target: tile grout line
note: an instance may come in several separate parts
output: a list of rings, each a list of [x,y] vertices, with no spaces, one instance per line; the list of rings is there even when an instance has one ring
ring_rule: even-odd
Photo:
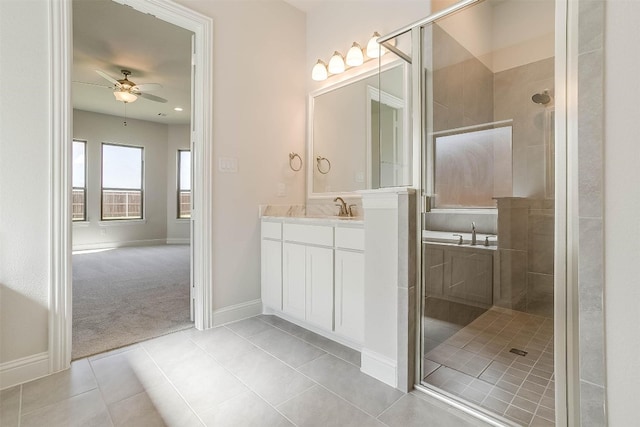
[[[273,357],[277,360],[284,364],[288,367],[292,369],[299,374],[303,376],[345,402],[349,405],[353,407],[376,420],[377,417],[344,398],[335,392],[329,389],[323,385],[314,380],[310,377],[296,368],[290,365],[276,356],[261,347],[257,346],[258,349]],[[300,367],[304,366],[326,355],[327,355],[341,359],[327,352],[326,353],[301,365]],[[241,336],[229,328],[233,332],[241,338],[252,344],[247,338]],[[343,362],[348,363],[352,366],[356,366],[345,361]],[[310,388],[305,391],[307,391],[312,388]],[[402,396],[401,397],[396,400],[399,400]]]
[[[106,411],[112,426],[115,426],[115,422],[114,424],[109,407],[105,401],[103,392],[94,370],[93,364],[91,362],[87,357],[86,359],[89,366],[95,382],[96,384],[96,388],[98,391],[100,395],[102,402],[105,406]]]
[[[291,420],[275,406],[269,402],[259,393],[248,384],[232,372],[217,359],[214,355],[210,354],[207,350],[202,347],[190,337],[186,337],[199,348],[203,350],[207,355],[215,360],[222,368],[246,387],[249,391],[253,393],[264,402],[293,425],[297,427],[299,426]],[[303,394],[315,386],[311,386],[292,397],[281,403],[280,405]],[[227,329],[242,339],[252,344],[252,343],[229,328],[226,328],[226,325],[222,325]],[[214,406],[219,406],[224,403],[229,401],[240,395],[219,403]],[[256,350],[264,351],[265,353],[270,354],[259,347],[256,345]],[[211,406],[206,412],[213,410],[215,408]],[[315,381],[311,380],[315,385],[319,385]],[[285,363],[285,365],[293,369],[293,368]],[[276,360],[281,361],[277,357]],[[201,420],[205,426],[207,425]]]
[[[200,417],[199,415],[180,392],[175,385],[171,380],[153,357],[143,345],[140,346],[147,355],[158,369],[169,384],[174,390],[180,398],[196,417],[204,427],[206,425]],[[182,331],[178,331],[177,334],[181,334],[184,335]],[[189,337],[185,337],[192,342],[193,342]]]
[[[22,402],[23,398],[22,394],[23,388],[23,384],[20,384],[19,387],[20,387],[19,392],[19,396],[18,415],[18,427],[21,427],[22,417]]]
[[[317,348],[327,353],[332,355],[337,358],[359,368],[362,367],[357,365],[331,352],[320,347],[301,338],[296,336],[289,332],[265,321],[255,316],[258,320],[266,324],[287,334],[307,344]],[[357,352],[361,354],[362,353],[343,345],[345,347]],[[317,334],[317,335],[323,338],[330,339]],[[314,333],[312,330],[308,332]],[[337,344],[342,345],[342,344],[336,342]],[[294,324],[292,325],[299,326]],[[287,320],[281,319],[285,321]],[[276,317],[278,316],[273,315]]]

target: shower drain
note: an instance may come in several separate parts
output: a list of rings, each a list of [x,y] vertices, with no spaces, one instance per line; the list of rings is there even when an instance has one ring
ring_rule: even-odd
[[[529,353],[526,351],[514,348],[511,348],[509,352],[513,353],[520,356],[525,356]]]

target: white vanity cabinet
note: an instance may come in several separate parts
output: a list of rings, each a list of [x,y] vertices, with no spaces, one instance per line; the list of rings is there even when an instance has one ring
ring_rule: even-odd
[[[335,285],[335,332],[349,339],[359,342],[364,342],[364,230],[353,228],[335,228],[335,271],[334,275]]]
[[[364,229],[356,225],[345,227],[320,221],[304,223],[282,221],[278,222],[271,218],[262,220],[262,300],[267,311],[280,312],[287,318],[298,321],[302,325],[348,344],[357,346],[363,342],[364,330]],[[280,248],[269,238],[277,234],[266,230],[275,230],[281,226]],[[275,272],[278,266],[281,272],[280,283]],[[279,254],[266,252],[278,252],[280,250],[280,265],[276,266]]]
[[[263,222],[261,229],[261,292],[263,304],[275,309],[282,310],[282,228],[282,224],[273,222]]]

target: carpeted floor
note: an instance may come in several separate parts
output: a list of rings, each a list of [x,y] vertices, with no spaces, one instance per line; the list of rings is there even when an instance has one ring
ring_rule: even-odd
[[[72,358],[77,359],[190,327],[189,286],[190,265],[188,245],[165,245],[161,246],[127,247],[98,252],[73,254],[73,329]]]

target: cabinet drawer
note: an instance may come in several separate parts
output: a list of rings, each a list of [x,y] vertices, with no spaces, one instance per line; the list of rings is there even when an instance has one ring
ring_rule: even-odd
[[[364,250],[364,229],[356,228],[345,228],[335,227],[335,246],[338,248],[350,249],[359,250]]]
[[[282,237],[282,223],[266,221],[262,221],[261,228],[261,232],[262,238],[267,238],[280,240]]]
[[[329,246],[333,246],[333,227],[327,226],[304,225],[298,224],[289,224],[285,223],[283,230],[283,239],[287,241],[304,243],[316,245]]]

